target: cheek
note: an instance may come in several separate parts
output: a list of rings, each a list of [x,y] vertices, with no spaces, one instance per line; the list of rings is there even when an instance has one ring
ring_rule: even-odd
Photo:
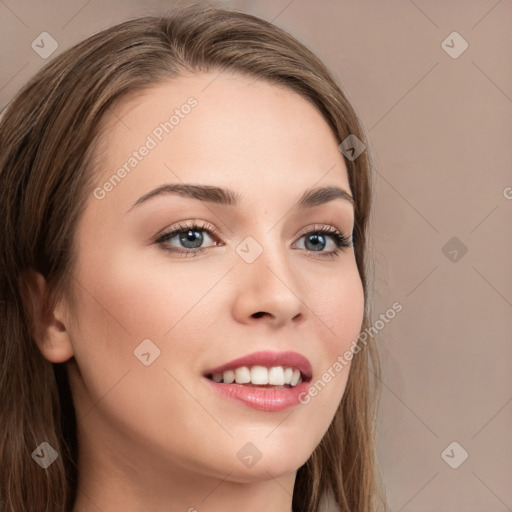
[[[355,262],[353,268],[347,270],[337,279],[331,279],[323,294],[316,294],[315,309],[322,313],[318,316],[329,329],[322,329],[326,334],[323,339],[322,349],[324,354],[320,372],[316,377],[303,403],[315,402],[316,407],[322,410],[325,418],[333,416],[344,393],[353,358],[357,357],[356,343],[361,330],[365,307],[363,286]]]
[[[110,260],[103,259],[101,265],[91,257],[78,273],[79,289],[78,322],[71,334],[79,371],[73,378],[79,416],[86,416],[87,425],[94,425],[96,421],[106,421],[120,432],[129,430],[141,439],[158,439],[166,446],[183,445],[183,452],[188,455],[194,448],[185,444],[186,436],[175,432],[195,432],[197,436],[207,435],[208,418],[192,397],[195,393],[189,384],[198,367],[198,354],[203,352],[200,344],[210,323],[215,322],[215,315],[205,311],[205,303],[214,304],[213,299],[201,303],[201,299],[219,278],[216,274],[178,271],[178,266],[147,264],[141,260],[110,256]],[[138,357],[149,351],[151,363],[146,366]],[[144,342],[144,351],[139,350],[142,341],[150,339],[151,343]]]
[[[72,331],[72,339],[75,356],[91,394],[101,396],[108,387],[130,369],[139,370],[146,367],[136,358],[144,340],[152,340],[150,357],[160,352],[157,366],[188,368],[193,371],[196,367],[198,345],[190,342],[204,338],[205,327],[215,320],[214,308],[223,302],[211,298],[219,291],[211,289],[225,271],[217,272],[213,269],[204,272],[192,270],[192,266],[185,270],[186,264],[174,265],[152,261],[144,261],[144,257],[129,257],[129,251],[109,252],[97,255],[85,252],[76,276],[79,301],[76,312],[77,328]],[[168,355],[171,347],[174,355],[170,362]]]
[[[320,312],[318,316],[329,329],[327,329],[327,351],[332,355],[346,349],[359,335],[363,320],[365,307],[363,286],[355,263],[340,273],[339,277],[329,279],[322,291],[317,290],[313,296],[313,310]]]
[[[113,329],[123,337],[130,336],[135,343],[138,339],[163,337],[197,305],[202,297],[215,282],[216,278],[214,272],[193,271],[192,267],[186,268],[186,264],[170,265],[163,259],[140,258],[128,256],[130,251],[126,250],[124,254],[120,251],[116,254],[110,254],[100,261],[95,261],[94,257],[83,259],[87,261],[78,274],[78,280],[85,284],[82,295],[84,304],[81,313],[90,323],[92,318],[99,328]]]

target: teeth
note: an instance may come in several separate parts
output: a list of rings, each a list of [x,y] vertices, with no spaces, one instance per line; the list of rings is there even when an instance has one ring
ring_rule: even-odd
[[[234,382],[238,384],[244,384],[280,386],[288,386],[293,387],[302,382],[301,374],[299,370],[293,368],[278,366],[267,368],[263,366],[254,366],[250,368],[245,366],[232,370],[227,370],[221,373],[216,373],[212,375],[212,380],[218,383],[230,384]]]
[[[284,370],[282,367],[274,367],[269,370],[268,375],[268,380],[269,384],[274,385],[285,385]]]
[[[296,369],[294,369],[291,380],[290,385],[293,386],[297,385],[298,381],[299,383],[300,375],[300,371]]]
[[[255,366],[251,368],[250,379],[252,384],[261,385],[265,385],[269,383],[269,374],[267,368],[260,366]]]
[[[249,383],[251,380],[251,375],[250,370],[246,367],[240,367],[242,368],[237,368],[235,371],[235,379],[236,383],[241,384]]]
[[[223,379],[222,379],[224,383],[229,384],[233,383],[235,380],[235,372],[231,370],[226,370],[228,371],[223,372]]]

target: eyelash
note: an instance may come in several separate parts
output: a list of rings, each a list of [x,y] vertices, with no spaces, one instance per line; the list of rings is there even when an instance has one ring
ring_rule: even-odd
[[[155,242],[163,247],[162,248],[168,252],[182,254],[186,256],[190,254],[193,256],[203,253],[208,248],[186,249],[181,249],[171,248],[167,245],[167,241],[177,235],[189,231],[205,231],[212,239],[219,236],[215,228],[208,223],[196,224],[198,223],[181,224],[164,233]],[[344,249],[353,247],[352,238],[346,236],[334,227],[328,227],[315,225],[312,229],[302,234],[299,239],[307,235],[316,234],[325,235],[329,235],[336,245],[336,249],[328,252],[319,251],[321,257],[333,258],[339,255]],[[318,251],[310,251],[309,252],[314,253]]]

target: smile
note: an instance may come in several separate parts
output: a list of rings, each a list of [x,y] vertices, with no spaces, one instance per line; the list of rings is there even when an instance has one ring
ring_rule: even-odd
[[[299,395],[306,391],[312,378],[312,372],[311,365],[308,360],[299,354],[292,352],[257,352],[212,369],[203,374],[210,386],[224,397],[236,401],[242,405],[266,412],[278,412],[300,404]]]
[[[290,367],[276,366],[268,368],[263,366],[254,366],[250,368],[245,365],[234,370],[227,370],[223,372],[216,373],[207,377],[218,383],[231,384],[234,382],[238,384],[244,384],[258,386],[281,386],[294,387],[302,382],[302,378],[300,370]]]

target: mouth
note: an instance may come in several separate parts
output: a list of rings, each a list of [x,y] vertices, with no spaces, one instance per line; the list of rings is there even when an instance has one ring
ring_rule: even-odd
[[[250,387],[283,389],[292,388],[308,380],[310,380],[298,369],[293,367],[277,366],[268,367],[256,365],[251,367],[247,366],[241,366],[234,369],[229,369],[222,372],[211,373],[206,375],[207,378],[219,384],[232,384],[234,383]]]
[[[255,409],[268,412],[280,411],[299,404],[299,396],[307,389],[312,378],[312,370],[311,365],[307,359],[299,354],[292,352],[257,352],[209,370],[203,374],[211,386],[223,396]]]

